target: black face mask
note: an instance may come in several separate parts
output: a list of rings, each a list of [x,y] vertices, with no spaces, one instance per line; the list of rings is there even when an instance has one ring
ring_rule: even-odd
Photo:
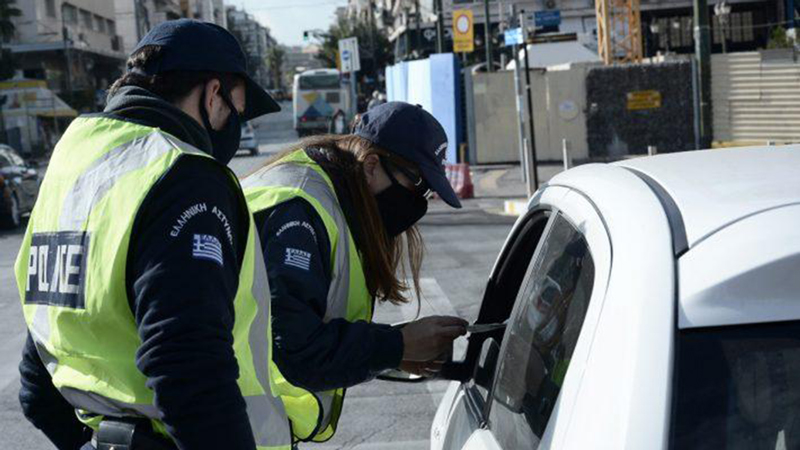
[[[208,114],[204,105],[205,101],[205,90],[201,96],[200,107],[200,111],[204,126],[209,136],[212,146],[212,156],[219,162],[227,165],[239,149],[241,136],[241,120],[238,112],[230,99],[229,92],[221,85],[220,94],[230,111],[226,124],[222,130],[214,130],[210,122]]]
[[[427,200],[423,197],[416,194],[402,185],[397,181],[388,167],[384,163],[383,167],[393,184],[375,196],[380,214],[385,228],[388,235],[393,238],[399,235],[407,230],[422,218],[426,214],[428,206]]]

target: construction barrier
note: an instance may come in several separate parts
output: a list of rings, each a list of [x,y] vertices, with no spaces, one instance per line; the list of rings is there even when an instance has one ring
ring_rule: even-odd
[[[462,164],[446,164],[445,169],[447,178],[459,199],[465,199],[474,198],[474,188],[468,164],[460,163]]]

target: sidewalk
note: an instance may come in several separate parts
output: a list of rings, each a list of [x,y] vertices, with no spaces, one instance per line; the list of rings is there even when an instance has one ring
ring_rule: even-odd
[[[474,186],[475,198],[462,200],[463,209],[482,209],[492,214],[519,215],[524,209],[527,204],[527,191],[519,165],[484,165],[482,166],[470,166],[471,175]],[[563,165],[558,164],[554,165],[541,165],[538,170],[540,186],[563,170]],[[431,210],[448,209],[447,205],[440,201],[435,201],[430,204]]]

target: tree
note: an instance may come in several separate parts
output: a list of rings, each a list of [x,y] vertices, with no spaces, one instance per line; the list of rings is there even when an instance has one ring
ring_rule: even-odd
[[[286,50],[276,45],[271,47],[267,55],[267,64],[271,73],[272,78],[274,82],[274,88],[279,89],[283,89],[282,76],[282,68],[284,63],[285,51]]]
[[[791,48],[794,46],[794,42],[792,40],[789,36],[784,28],[779,26],[772,29],[770,34],[770,38],[767,45],[767,49],[774,49]]]
[[[323,39],[320,51],[317,55],[317,59],[323,61],[327,67],[337,67],[338,51],[338,40],[350,37],[358,37],[360,59],[362,72],[377,77],[378,72],[393,62],[392,48],[387,36],[378,30],[374,23],[343,17],[338,17],[336,22],[332,25],[327,33],[318,33],[317,37]]]
[[[14,73],[14,66],[10,49],[4,49],[3,44],[11,40],[15,33],[16,29],[13,19],[22,16],[21,10],[16,7],[16,0],[0,0],[0,79],[4,79],[12,77]]]

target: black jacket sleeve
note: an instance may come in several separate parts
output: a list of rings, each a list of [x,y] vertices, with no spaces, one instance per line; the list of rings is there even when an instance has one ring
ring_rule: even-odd
[[[245,206],[227,175],[209,161],[185,156],[152,190],[141,208],[133,228],[128,259],[127,287],[142,344],[136,355],[136,365],[147,378],[147,386],[154,391],[155,403],[170,434],[180,449],[199,448],[252,449],[255,445],[243,398],[237,384],[238,368],[233,349],[234,301],[248,224]]]
[[[319,391],[348,387],[367,381],[384,369],[397,367],[402,357],[403,345],[401,332],[386,325],[369,323],[364,321],[350,322],[342,318],[323,322],[327,306],[327,296],[330,283],[330,244],[324,223],[310,204],[303,199],[293,199],[256,215],[256,222],[262,242],[271,292],[275,362],[283,375],[293,384],[311,391]]]
[[[53,384],[50,374],[42,363],[30,334],[28,334],[22,355],[22,360],[19,366],[21,378],[21,388],[19,394],[19,399],[24,416],[37,428],[42,431],[59,450],[74,450],[79,448],[91,439],[91,430],[83,425],[77,418],[74,409],[61,395]]]

